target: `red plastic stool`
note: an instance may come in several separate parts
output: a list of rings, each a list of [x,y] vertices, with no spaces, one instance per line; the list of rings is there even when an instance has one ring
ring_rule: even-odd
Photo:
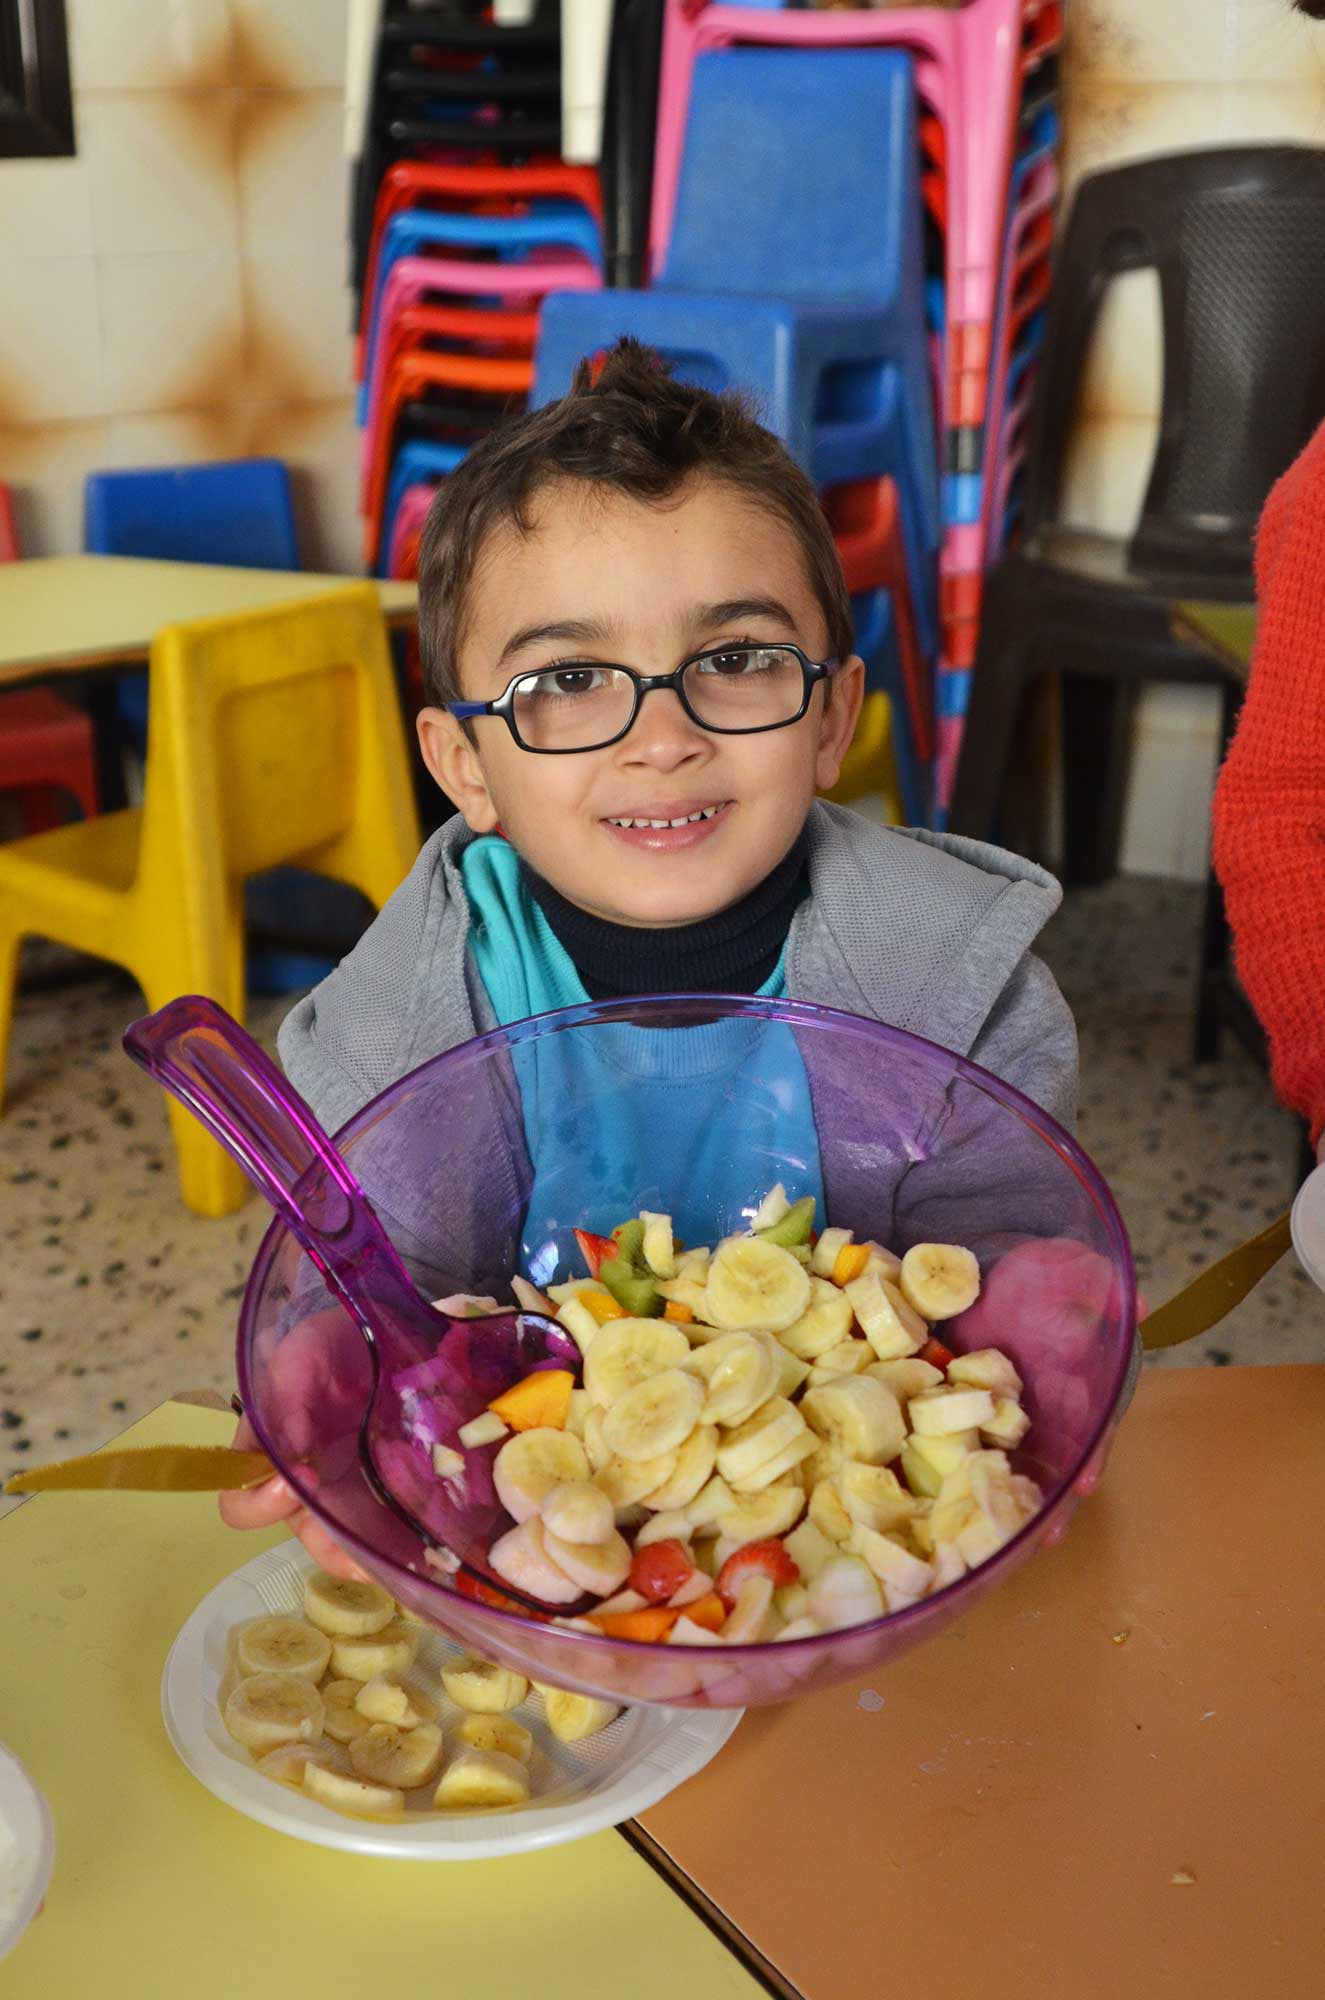
[[[88,819],[97,813],[93,728],[88,716],[47,690],[39,688],[0,695],[0,792],[18,792],[27,833],[45,832],[60,823],[54,792],[59,787],[71,793]]]

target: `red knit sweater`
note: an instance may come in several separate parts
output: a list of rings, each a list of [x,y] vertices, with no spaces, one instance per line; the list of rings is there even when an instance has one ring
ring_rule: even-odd
[[[1250,684],[1232,746],[1218,779],[1214,802],[1214,863],[1225,894],[1239,977],[1269,1037],[1274,1085],[1284,1102],[1308,1119],[1314,1141],[1325,1125],[1325,433],[1324,426],[1269,495],[1258,532],[1256,558],[1259,617]]]

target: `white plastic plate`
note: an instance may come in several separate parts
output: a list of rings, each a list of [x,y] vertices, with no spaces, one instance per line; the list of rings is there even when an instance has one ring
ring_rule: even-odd
[[[224,1730],[219,1699],[229,1668],[229,1634],[237,1624],[268,1612],[299,1613],[305,1574],[316,1565],[298,1545],[285,1545],[260,1554],[207,1594],[182,1628],[165,1663],[162,1684],[162,1713],[171,1742],[188,1769],[218,1798],[271,1828],[314,1843],[365,1854],[424,1860],[470,1860],[527,1851],[571,1841],[618,1824],[652,1805],[707,1765],[732,1734],[744,1711],[695,1712],[653,1707],[626,1708],[611,1726],[579,1745],[561,1745],[546,1726],[541,1695],[534,1693],[515,1715],[534,1735],[530,1804],[495,1812],[439,1811],[430,1804],[430,1790],[408,1795],[405,1818],[393,1825],[354,1820],[259,1772],[245,1750]],[[463,1714],[441,1691],[439,1668],[464,1649],[437,1632],[422,1628],[422,1642],[411,1680],[439,1702],[444,1741]]]
[[[47,1802],[17,1757],[0,1743],[0,1875],[5,1878],[0,1886],[0,1961],[12,1949],[38,1911],[49,1883],[54,1857],[54,1831]]]

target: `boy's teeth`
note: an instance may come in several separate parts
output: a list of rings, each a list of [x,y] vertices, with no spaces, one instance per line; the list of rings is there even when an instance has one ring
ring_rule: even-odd
[[[722,808],[717,806],[699,810],[683,817],[667,819],[627,818],[611,818],[608,822],[624,829],[654,829],[661,830],[680,827],[714,817]]]

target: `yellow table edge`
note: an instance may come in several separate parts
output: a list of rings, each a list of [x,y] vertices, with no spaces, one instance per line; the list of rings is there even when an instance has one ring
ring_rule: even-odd
[[[797,2000],[791,1988],[759,1978],[735,1939],[624,1831],[499,1861],[405,1866],[300,1843],[251,1821],[213,1797],[175,1757],[159,1717],[159,1682],[166,1652],[190,1611],[216,1582],[283,1537],[281,1530],[237,1538],[219,1524],[213,1495],[34,1494],[0,1522],[7,1606],[0,1670],[5,1693],[2,1733],[49,1797],[56,1821],[57,1861],[45,1910],[4,1963],[5,2000],[43,2000],[80,1990],[94,1964],[99,2000],[125,2000],[187,1982],[191,2000],[232,2000],[238,1981],[274,1991],[294,1976],[326,1995],[359,1995],[367,1972],[385,1986],[394,1978],[440,1977],[465,2000],[533,1991],[554,2000],[673,2000],[678,1988],[704,2000],[748,2000],[763,1989]],[[230,1435],[229,1413],[171,1401],[129,1427],[115,1444],[217,1443]],[[99,1729],[81,1733],[83,1716],[105,1717]]]

